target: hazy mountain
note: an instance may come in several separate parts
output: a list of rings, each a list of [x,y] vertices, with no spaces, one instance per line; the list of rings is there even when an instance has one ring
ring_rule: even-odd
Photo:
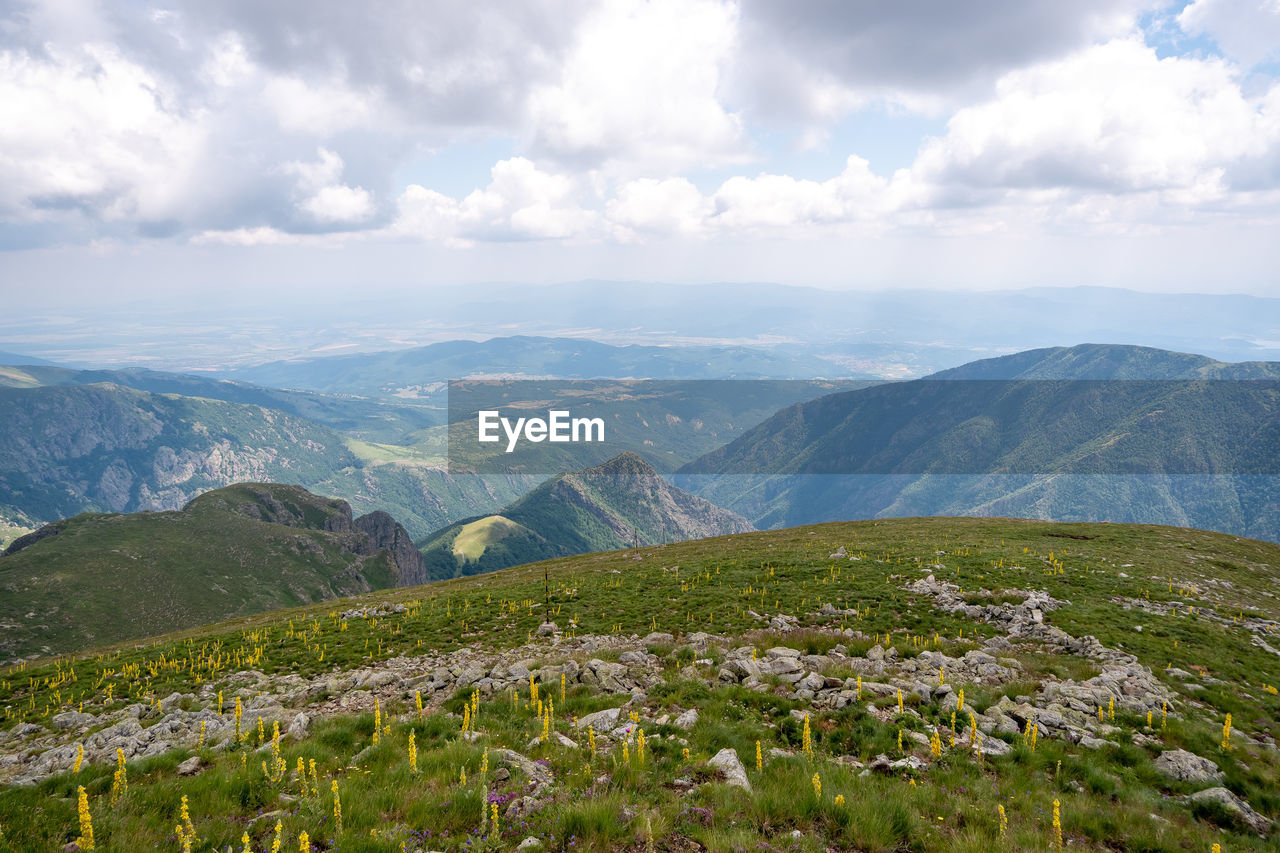
[[[260,406],[289,413],[338,430],[351,437],[374,442],[398,442],[411,432],[443,424],[443,414],[438,410],[411,402],[268,388],[248,383],[206,376],[131,368],[112,370],[82,370],[51,366],[18,366],[0,366],[0,387],[25,388],[109,383],[123,387],[160,394],[172,394]]]
[[[1203,357],[1132,347],[1086,345],[1064,349],[1047,349],[979,362],[926,379],[831,395],[785,409],[730,444],[682,468],[675,482],[741,513],[763,527],[833,519],[920,515],[1003,515],[1065,520],[1106,520],[1178,524],[1271,539],[1280,538],[1280,394],[1275,381],[1168,381],[1173,380],[1253,380],[1280,376],[1274,363],[1225,365]]]
[[[299,487],[265,483],[242,483],[201,495],[178,511],[125,514],[84,514],[46,526],[14,542],[0,558],[0,621],[5,627],[0,653],[3,658],[60,653],[194,627],[208,622],[373,590],[424,582],[424,565],[406,530],[383,512],[354,518],[347,502],[316,496]]]
[[[480,376],[519,378],[773,379],[848,376],[851,372],[829,361],[775,349],[716,346],[617,346],[581,339],[516,336],[494,338],[483,342],[451,341],[412,349],[275,362],[236,371],[237,378],[264,385],[343,393],[418,395],[431,393],[434,385],[446,380]]]
[[[0,365],[51,365],[54,363],[47,360],[32,356],[1,350],[0,351]]]
[[[421,546],[429,575],[436,579],[491,571],[516,564],[586,552],[693,539],[753,530],[746,519],[669,485],[651,466],[635,453],[625,453],[601,465],[554,477],[495,514],[459,522],[428,537]]]

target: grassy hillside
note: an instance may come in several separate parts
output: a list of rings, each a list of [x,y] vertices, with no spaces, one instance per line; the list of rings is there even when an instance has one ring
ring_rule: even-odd
[[[185,796],[197,849],[270,849],[297,849],[304,831],[313,850],[511,850],[523,841],[551,850],[913,850],[1074,849],[1243,851],[1276,849],[1273,819],[1280,816],[1280,708],[1276,545],[1176,528],[980,519],[902,519],[797,528],[562,559],[549,564],[552,615],[564,636],[540,638],[543,565],[252,617],[147,644],[10,669],[1,682],[0,771],[33,784],[0,790],[0,844],[13,849],[58,849],[81,834],[76,791],[83,788],[98,851],[176,848]],[[116,744],[124,751],[128,789],[112,794]],[[722,769],[728,748],[741,760],[743,789]],[[1193,754],[1187,776],[1167,769],[1176,749]],[[273,720],[291,730],[272,751]],[[245,704],[238,739],[232,705]],[[85,744],[85,764],[75,770],[76,744]]]
[[[604,464],[554,477],[492,516],[457,523],[428,537],[421,546],[430,577],[447,578],[489,571],[547,558],[623,547],[637,542],[645,544],[699,538],[752,529],[745,519],[670,486],[650,465],[634,453],[624,453]]]
[[[343,502],[312,495],[300,488],[270,484],[242,484],[205,493],[180,511],[127,514],[82,514],[46,528],[53,534],[0,559],[0,622],[4,627],[0,656],[9,659],[56,653],[170,632],[175,629],[397,585],[397,563],[384,551],[361,554],[350,508]]]

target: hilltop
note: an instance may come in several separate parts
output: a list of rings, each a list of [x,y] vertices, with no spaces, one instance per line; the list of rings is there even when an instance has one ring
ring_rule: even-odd
[[[435,584],[254,616],[169,639],[11,669],[0,684],[0,771],[16,786],[0,790],[2,837],[43,849],[60,848],[80,835],[76,789],[82,788],[99,851],[172,846],[184,796],[200,847],[297,848],[305,831],[314,850],[641,850],[828,849],[952,851],[1046,849],[1273,850],[1280,789],[1278,546],[1200,531],[1166,527],[933,518],[830,524],[573,557]],[[543,569],[550,574],[552,625],[543,626]]]
[[[124,514],[83,514],[45,526],[13,542],[0,557],[0,622],[5,628],[0,655],[8,659],[72,652],[83,648],[171,632],[229,618],[374,590],[424,583],[425,569],[407,531],[386,513],[376,512],[355,518],[347,502],[316,496],[297,486],[265,483],[243,483],[202,494],[177,511]]]
[[[744,532],[754,529],[744,518],[669,485],[646,460],[628,451],[600,465],[554,477],[495,514],[458,522],[424,539],[422,549],[429,576],[438,579],[475,574],[548,558],[628,547],[638,543],[646,545]]]

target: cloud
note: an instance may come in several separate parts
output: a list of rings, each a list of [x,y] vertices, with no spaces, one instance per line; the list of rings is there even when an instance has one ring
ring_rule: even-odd
[[[343,160],[338,154],[322,147],[317,150],[317,160],[312,162],[295,161],[285,164],[282,171],[295,177],[299,200],[295,207],[317,222],[324,224],[356,223],[369,219],[375,211],[373,194],[361,187],[352,187],[340,182],[344,169]]]
[[[1215,38],[1226,56],[1157,56],[1136,26],[1148,0],[992,0],[981,8],[933,0],[771,3],[764,0],[539,0],[503,6],[383,0],[370,9],[332,0],[177,2],[161,10],[84,0],[17,2],[0,26],[0,246],[66,242],[193,239],[200,243],[329,245],[338,240],[418,240],[456,246],[503,242],[640,243],[651,240],[787,239],[828,232],[984,233],[1040,227],[1151,229],[1216,216],[1275,219],[1280,179],[1280,89],[1259,63],[1271,55],[1280,0],[1249,5],[1195,0],[1177,18],[1185,32]],[[842,150],[841,119],[868,106],[945,116],[946,131],[921,143],[913,164],[891,175],[875,175],[857,150]],[[844,165],[800,176],[792,143]],[[422,177],[448,168],[450,188],[478,172],[482,177],[459,192]]]
[[[866,160],[851,155],[842,174],[826,181],[799,180],[785,175],[761,175],[755,178],[735,177],[725,182],[714,195],[715,210],[714,221],[718,227],[729,230],[818,225],[864,220],[888,211],[888,181],[873,175]]]
[[[1212,38],[1224,53],[1248,66],[1253,66],[1268,60],[1280,59],[1280,0],[1194,0],[1179,13],[1177,20],[1182,29],[1190,35],[1206,35]]]
[[[685,178],[672,178],[661,180],[646,178],[629,181],[622,185],[606,207],[608,219],[620,226],[630,238],[646,234],[678,234],[692,236],[704,233],[707,217],[715,210],[713,201],[704,197],[694,184]]]
[[[935,188],[934,204],[987,204],[1012,192],[1111,193],[1171,192],[1181,205],[1218,201],[1231,190],[1231,174],[1275,155],[1280,139],[1280,90],[1273,88],[1259,97],[1245,96],[1236,68],[1219,59],[1162,58],[1136,38],[1129,38],[1086,49],[1070,57],[1007,74],[997,84],[995,98],[958,110],[948,122],[946,136],[926,142],[911,170],[912,181]]]
[[[898,2],[799,0],[779,4],[769,0],[743,0],[741,17],[742,45],[729,77],[728,96],[756,118],[781,123],[828,121],[871,101],[934,114],[986,93],[994,82],[1008,71],[1068,55],[1092,44],[1132,32],[1137,12],[1160,5],[1156,0],[990,0],[979,7],[950,0],[902,0]]]
[[[177,93],[146,69],[108,45],[90,45],[75,52],[49,47],[42,58],[16,51],[0,51],[0,215],[11,221],[46,221],[83,216],[107,222],[158,223],[181,215],[194,173],[207,153],[208,129],[201,114],[182,110]]]
[[[517,157],[497,163],[491,171],[491,183],[484,188],[475,190],[460,201],[417,185],[410,185],[398,200],[398,215],[386,233],[391,236],[445,241],[457,245],[468,245],[477,241],[568,240],[596,238],[600,222],[599,214],[581,206],[577,200],[580,189],[577,182],[565,175],[541,170],[527,159]]]

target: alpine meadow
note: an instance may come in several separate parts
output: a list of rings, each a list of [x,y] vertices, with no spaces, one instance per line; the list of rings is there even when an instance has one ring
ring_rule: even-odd
[[[0,853],[1063,853],[1261,853],[1280,850],[1280,4],[1273,0],[910,0],[600,0],[224,3],[9,0],[0,19]]]

